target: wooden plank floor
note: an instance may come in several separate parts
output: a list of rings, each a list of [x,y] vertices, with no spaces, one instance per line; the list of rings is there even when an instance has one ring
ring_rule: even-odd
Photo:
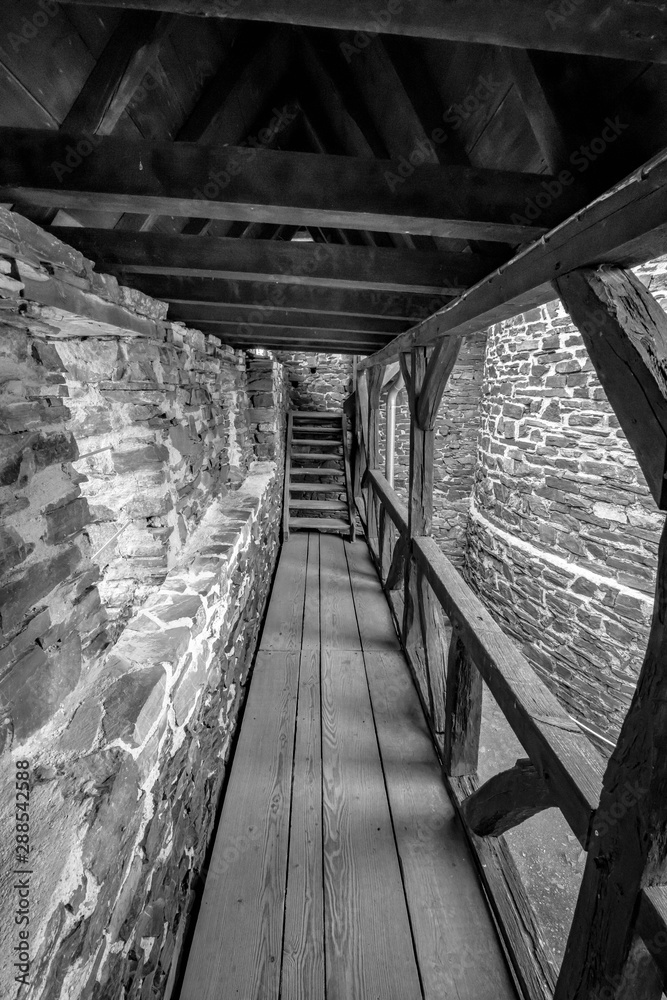
[[[336,536],[307,532],[294,534],[283,548],[254,670],[180,1000],[517,1000],[463,835],[446,793],[418,699],[394,631],[389,610],[363,540],[351,544]]]

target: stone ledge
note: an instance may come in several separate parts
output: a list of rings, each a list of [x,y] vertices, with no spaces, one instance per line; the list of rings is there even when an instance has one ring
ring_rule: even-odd
[[[127,624],[100,670],[96,674],[95,682],[78,711],[91,715],[97,706],[101,707],[102,733],[109,744],[121,745],[137,756],[170,709],[175,710],[177,726],[182,726],[194,711],[214,665],[213,640],[224,631],[223,624],[230,611],[229,597],[233,576],[249,541],[252,525],[261,518],[265,498],[276,479],[276,465],[272,462],[255,462],[238,491],[212,504],[176,565],[168,574],[158,592],[152,595]],[[88,746],[78,748],[84,753],[101,739],[97,728],[94,734],[88,731]]]

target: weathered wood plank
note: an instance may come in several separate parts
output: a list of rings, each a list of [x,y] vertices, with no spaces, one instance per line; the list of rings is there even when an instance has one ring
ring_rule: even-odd
[[[413,542],[413,551],[443,608],[460,635],[471,657],[538,771],[545,779],[566,819],[583,845],[587,847],[590,822],[599,800],[603,768],[599,755],[582,731],[566,714],[556,699],[541,681],[511,640],[505,635],[479,600],[431,538],[416,538]]]
[[[362,647],[364,651],[400,651],[400,646],[389,607],[370,557],[365,543],[360,541],[345,547]]]
[[[657,2],[647,4],[638,9],[610,0],[590,0],[585,6],[569,8],[563,13],[548,0],[535,0],[529,8],[518,0],[498,4],[490,0],[477,0],[460,9],[451,9],[433,0],[415,0],[407,10],[397,2],[379,14],[373,0],[346,0],[333,6],[324,0],[284,0],[272,3],[261,0],[244,0],[244,4],[233,4],[226,0],[125,0],[125,6],[142,9],[163,9],[186,14],[273,21],[316,27],[345,29],[375,34],[379,32],[469,42],[595,55],[642,61],[667,61],[667,32],[661,5]],[[63,0],[68,3],[95,3],[100,6],[114,6],[117,0]]]
[[[437,759],[411,679],[401,653],[365,652],[364,657],[397,845],[401,862],[425,1000],[441,1000],[449,996],[464,1000],[510,1000],[515,994],[465,839],[444,787]]]
[[[287,861],[296,702],[299,670],[299,654],[272,650],[258,653],[230,778],[181,993],[183,1000],[219,1000],[221,982],[228,994],[255,1000],[278,1000],[279,992]]]
[[[294,764],[284,937],[282,957],[281,1000],[325,1000],[322,846],[322,781],[320,687],[320,650],[316,647],[301,653]]]
[[[606,394],[638,460],[657,505],[663,510],[667,508],[667,318],[660,305],[638,278],[628,271],[602,268],[596,271],[588,270],[574,271],[556,280],[555,286],[565,306],[579,330]]]
[[[320,537],[321,636],[322,648],[338,650],[361,650],[361,645],[343,539],[328,535]]]
[[[471,254],[449,254],[318,244],[283,243],[265,240],[242,240],[226,237],[167,235],[154,232],[136,233],[115,230],[53,227],[50,232],[94,258],[104,269],[124,273],[164,274],[253,281],[269,280],[292,285],[297,284],[374,289],[381,291],[418,291],[437,294],[462,291],[486,272],[487,263]]]
[[[175,19],[173,15],[157,14],[145,12],[125,12],[64,120],[61,125],[61,131],[69,133],[96,133],[100,135],[110,135],[144,77],[157,58],[162,43],[174,26]]]
[[[283,545],[260,641],[260,649],[268,651],[273,650],[283,650],[293,651],[301,649],[304,611],[304,602],[308,545],[308,535],[296,535]]]
[[[540,175],[431,164],[416,166],[412,175],[403,180],[394,161],[210,144],[99,137],[94,144],[83,134],[2,128],[0,132],[0,197],[6,200],[29,200],[32,204],[104,211],[156,212],[171,216],[378,230],[515,243],[539,236],[585,203],[585,192],[574,183],[541,212],[538,225],[523,216],[526,201],[544,194],[544,178]],[[69,148],[85,140],[88,144],[75,169],[68,168]],[[395,175],[402,183],[393,186],[387,179]],[[53,163],[65,165],[54,172]]]
[[[512,768],[495,775],[482,785],[462,803],[462,813],[469,827],[476,835],[496,837],[518,825],[539,812],[556,805],[549,790],[530,760],[520,758]]]
[[[422,1000],[406,904],[374,728],[362,653],[349,650],[339,651],[324,648],[322,655],[322,709],[324,880],[326,925],[327,1000],[348,1000],[352,997],[381,997],[385,1000]]]
[[[308,537],[308,558],[306,582],[302,643],[302,650],[319,649],[321,636],[320,629],[320,535],[316,532],[309,532]]]
[[[667,152],[663,151],[619,184],[558,226],[544,239],[525,249],[480,282],[474,289],[417,326],[398,337],[374,356],[359,363],[359,370],[393,359],[416,344],[432,344],[442,337],[475,333],[494,324],[552,300],[554,296],[552,281],[560,275],[579,268],[610,264],[622,267],[630,267],[658,257],[667,252]]]
[[[262,308],[242,308],[222,303],[200,303],[196,302],[180,303],[170,301],[170,318],[182,321],[189,325],[214,324],[221,327],[236,325],[240,331],[253,330],[256,326],[281,328],[289,326],[295,329],[306,327],[373,333],[380,334],[386,337],[403,330],[409,325],[409,321],[387,317],[369,317],[320,312],[296,311],[273,307],[269,303]]]
[[[557,974],[554,960],[546,945],[542,930],[504,837],[494,838],[481,838],[466,830],[476,859],[478,873],[494,913],[516,976],[523,994],[533,1000],[552,1000]],[[460,813],[463,801],[478,788],[478,779],[473,775],[445,778],[454,803]]]
[[[391,323],[396,321],[417,322],[447,303],[448,297],[425,294],[381,292],[362,289],[324,289],[313,286],[276,284],[272,279],[250,283],[223,279],[191,278],[180,276],[146,275],[142,276],[129,276],[131,284],[156,298],[162,299],[180,307],[186,307],[191,303],[205,303],[222,304],[229,309],[236,308],[248,321],[251,312],[278,309],[288,312],[292,318],[301,312],[315,312],[320,315],[373,318]]]
[[[446,774],[454,776],[477,774],[482,710],[483,686],[481,675],[471,660],[459,631],[455,626],[452,631],[448,653],[446,691],[445,730],[443,764]]]
[[[421,389],[415,415],[419,428],[430,431],[434,428],[443,394],[450,376],[456,363],[462,342],[462,338],[450,338],[437,345],[428,361],[425,375]]]

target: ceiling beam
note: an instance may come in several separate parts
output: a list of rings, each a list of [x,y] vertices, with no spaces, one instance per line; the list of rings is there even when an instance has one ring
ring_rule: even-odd
[[[423,293],[456,294],[471,286],[489,271],[487,260],[468,253],[403,251],[391,249],[263,240],[244,240],[222,237],[174,235],[69,227],[53,227],[50,232],[97,262],[101,269],[123,275],[127,273],[171,274],[195,277],[230,278],[249,281],[268,279],[289,284],[373,288],[385,291],[419,291]]]
[[[332,288],[278,283],[269,279],[257,281],[184,277],[180,276],[127,274],[126,278],[130,284],[155,298],[179,304],[206,303],[224,304],[245,311],[275,307],[295,313],[315,311],[326,316],[355,316],[418,322],[444,306],[450,299],[446,296],[433,294],[405,293],[360,289]]]
[[[279,327],[290,326],[296,329],[307,327],[375,333],[381,334],[385,340],[410,327],[409,321],[398,319],[355,316],[344,316],[313,312],[298,312],[269,306],[249,308],[223,304],[189,302],[181,303],[170,302],[169,317],[197,327],[200,323],[245,326],[250,325],[275,326]]]
[[[667,149],[638,170],[558,226],[544,238],[521,252],[443,309],[395,339],[385,348],[363,363],[363,368],[383,363],[416,346],[432,345],[443,337],[474,333],[554,299],[552,281],[578,268],[608,264],[629,268],[667,253]]]
[[[254,0],[124,0],[123,6],[138,9],[159,9],[183,14],[278,22],[364,32],[372,38],[380,32],[466,42],[604,56],[633,60],[667,62],[667,25],[662,0],[646,0],[641,4],[617,0],[588,0],[584,3],[565,6],[549,0],[468,0],[464,3],[444,3],[440,0],[390,0],[380,7],[376,0]],[[97,6],[117,6],[119,0],[64,0],[69,3],[93,4]]]
[[[175,19],[173,15],[158,14],[151,12],[125,12],[102,52],[75,101],[61,125],[61,132],[86,132],[107,135],[111,133],[130,102],[139,85],[157,58],[163,40],[173,28]]]
[[[0,199],[7,201],[27,200],[32,204],[104,211],[158,212],[165,215],[285,223],[417,233],[458,238],[475,238],[514,243],[537,237],[588,200],[576,181],[567,187],[544,176],[467,167],[388,161],[243,147],[102,137],[69,136],[45,131],[4,128],[0,130]]]

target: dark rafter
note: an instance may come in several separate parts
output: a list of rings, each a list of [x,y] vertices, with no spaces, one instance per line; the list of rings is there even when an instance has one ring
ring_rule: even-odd
[[[258,280],[264,279],[309,285],[376,288],[382,291],[419,291],[438,295],[459,292],[473,284],[487,272],[487,263],[471,254],[419,253],[389,249],[271,241],[123,232],[115,230],[53,227],[52,233],[97,261],[101,268],[121,274],[142,273]]]
[[[538,175],[428,164],[415,167],[413,173],[403,179],[395,162],[241,147],[101,138],[93,145],[90,138],[19,129],[0,129],[0,196],[5,200],[27,200],[35,204],[112,211],[160,212],[164,215],[321,225],[516,242],[536,237],[586,202],[577,183],[562,189],[559,198],[545,196],[545,178]],[[543,203],[546,208],[537,210],[537,222],[531,223],[527,206]],[[85,154],[75,153],[78,144]]]
[[[464,4],[443,3],[439,0],[411,0],[410,4],[394,0],[379,8],[375,0],[283,0],[245,0],[241,3],[231,3],[227,0],[124,0],[124,6],[139,9],[159,9],[185,14],[267,21],[376,33],[382,32],[457,41],[595,55],[649,61],[667,62],[667,27],[663,4],[658,0],[629,4],[621,0],[589,0],[581,4],[571,3],[564,12],[551,0],[502,0],[472,0]],[[98,6],[116,6],[118,0],[64,0],[70,3],[93,3]]]

